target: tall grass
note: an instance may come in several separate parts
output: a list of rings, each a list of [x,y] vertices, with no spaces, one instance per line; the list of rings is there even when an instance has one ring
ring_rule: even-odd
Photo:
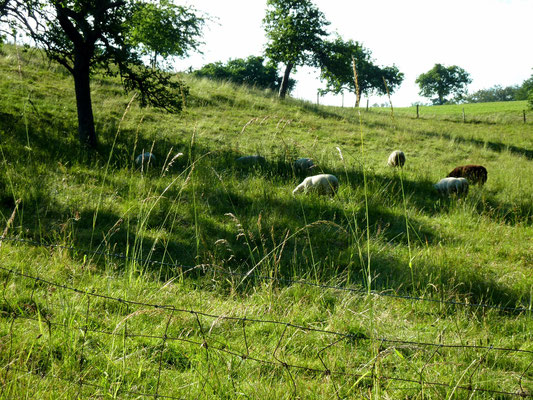
[[[121,95],[118,82],[95,76],[94,105],[101,146],[91,159],[76,151],[74,110],[71,106],[72,83],[51,66],[49,70],[25,52],[19,53],[22,76],[31,89],[33,106],[26,106],[9,82],[18,78],[16,58],[0,57],[0,113],[2,172],[0,179],[0,213],[9,235],[66,245],[62,247],[33,247],[25,242],[1,242],[0,257],[1,272],[0,375],[5,383],[0,399],[16,396],[39,398],[128,396],[120,390],[185,398],[369,398],[488,399],[498,395],[467,390],[480,388],[529,393],[533,390],[529,354],[494,349],[533,350],[531,313],[457,305],[450,302],[532,307],[531,251],[532,217],[529,137],[513,123],[458,124],[445,118],[415,120],[391,106],[391,113],[324,107],[294,100],[280,102],[268,93],[186,77],[192,90],[183,115],[169,115],[153,109],[140,109],[135,99]],[[490,177],[485,187],[473,187],[464,202],[437,197],[431,185],[457,165],[475,161],[487,165]],[[335,198],[290,195],[302,178],[291,165],[299,156],[312,156],[321,172],[338,175],[341,185]],[[408,154],[407,167],[394,174],[384,163],[391,149],[399,146]],[[246,168],[234,164],[237,156],[259,153],[268,158],[265,166]],[[135,168],[133,159],[142,149],[156,154],[157,162]],[[421,297],[449,302],[438,304],[414,300]],[[91,393],[90,383],[103,387]],[[24,147],[31,143],[31,159]],[[327,330],[348,335],[330,336]]]

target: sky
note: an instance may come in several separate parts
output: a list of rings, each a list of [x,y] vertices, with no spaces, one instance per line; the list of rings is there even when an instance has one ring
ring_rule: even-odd
[[[506,86],[520,84],[533,74],[533,53],[531,44],[533,17],[533,0],[312,0],[331,24],[327,28],[328,32],[340,34],[344,40],[354,39],[371,51],[376,64],[382,66],[396,65],[405,75],[404,82],[391,96],[392,104],[397,107],[409,106],[416,102],[428,103],[429,99],[418,96],[419,89],[415,82],[417,76],[431,69],[436,63],[459,66],[469,72],[473,81],[468,87],[470,93],[497,85]],[[205,43],[200,49],[203,54],[194,53],[185,59],[176,61],[175,70],[197,69],[208,63],[263,54],[267,42],[262,24],[266,8],[266,0],[189,0],[176,3],[192,6],[211,17],[204,30],[203,39]],[[290,76],[298,81],[290,96],[316,102],[318,89],[326,86],[320,81],[318,71],[308,67],[300,67]],[[341,106],[344,102],[341,96],[328,95],[319,99],[320,104]],[[388,99],[374,95],[369,98],[370,105],[386,103]],[[352,106],[355,100],[354,95],[345,95],[344,106]],[[367,103],[363,97],[362,106]]]

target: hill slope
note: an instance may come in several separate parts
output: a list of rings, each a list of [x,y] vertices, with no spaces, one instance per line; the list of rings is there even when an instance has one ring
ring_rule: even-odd
[[[497,391],[532,393],[532,371],[527,367],[533,350],[531,308],[533,277],[532,125],[504,109],[466,123],[444,108],[418,119],[407,108],[394,113],[325,107],[290,100],[281,102],[267,92],[184,77],[192,88],[185,112],[177,116],[138,106],[116,81],[98,75],[93,78],[93,104],[101,148],[94,155],[80,153],[76,140],[76,113],[71,78],[35,50],[23,52],[6,46],[0,60],[0,117],[1,147],[0,210],[6,226],[18,199],[20,203],[0,252],[4,282],[2,363],[7,378],[6,395],[20,392],[36,397],[105,394],[222,398],[346,397],[407,398],[413,391],[425,398],[467,398],[475,387],[478,398],[492,398]],[[490,173],[485,187],[472,187],[466,200],[440,198],[431,186],[456,166],[473,163],[485,165]],[[291,166],[298,157],[313,157],[319,172],[336,174],[340,181],[339,195],[331,199],[313,195],[292,197],[291,191],[303,178]],[[392,171],[386,164],[388,154],[399,147],[408,157],[404,171]],[[236,157],[258,153],[268,160],[264,166],[239,166]],[[132,160],[144,150],[156,154],[156,161],[141,170]],[[45,383],[32,387],[44,375]]]

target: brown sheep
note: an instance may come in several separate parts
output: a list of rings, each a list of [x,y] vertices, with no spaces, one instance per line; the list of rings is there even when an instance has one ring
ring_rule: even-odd
[[[480,165],[468,165],[462,166],[457,167],[450,172],[447,176],[450,177],[463,177],[467,179],[471,184],[476,184],[483,185],[487,180],[487,169]]]

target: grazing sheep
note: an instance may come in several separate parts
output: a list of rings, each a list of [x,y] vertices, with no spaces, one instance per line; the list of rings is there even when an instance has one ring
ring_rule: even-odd
[[[251,155],[249,156],[244,156],[240,157],[235,160],[237,164],[244,166],[262,165],[266,163],[266,159],[263,157],[259,155]]]
[[[434,187],[440,194],[449,196],[455,194],[459,197],[467,196],[469,187],[468,181],[464,178],[447,177],[440,180]]]
[[[141,154],[140,154],[135,158],[135,162],[137,166],[146,165],[150,163],[154,163],[156,161],[156,157],[151,153],[149,152],[145,152]]]
[[[316,167],[312,159],[308,158],[300,158],[294,162],[294,168],[297,173],[303,173],[308,171]]]
[[[334,195],[339,185],[338,179],[334,175],[328,174],[318,174],[320,175],[311,176],[304,179],[302,183],[297,186],[293,191],[293,195],[302,192],[306,193],[312,191],[316,192],[316,193],[325,195],[329,194]]]
[[[402,151],[398,150],[394,150],[390,155],[388,159],[388,165],[391,167],[402,167],[405,163],[405,155]]]
[[[467,165],[465,166],[460,166],[453,169],[447,176],[450,177],[461,177],[465,178],[472,184],[479,184],[481,187],[487,180],[487,169],[480,165]]]

